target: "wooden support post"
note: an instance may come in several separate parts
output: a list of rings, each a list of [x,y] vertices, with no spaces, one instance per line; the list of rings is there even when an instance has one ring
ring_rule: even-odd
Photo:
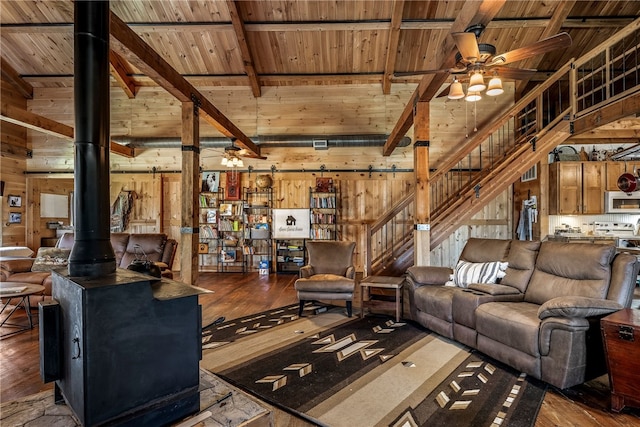
[[[429,112],[429,102],[419,102],[415,104],[414,113],[414,172],[416,180],[415,199],[415,226],[416,228],[414,236],[414,265],[429,265],[430,261],[430,193],[429,170],[429,135],[430,131]]]
[[[199,236],[198,201],[200,184],[199,171],[199,129],[198,106],[197,102],[182,102],[182,177],[181,186],[182,192],[181,205],[181,232],[180,247],[181,271],[180,275],[181,281],[188,284],[195,285],[198,278],[198,250]]]

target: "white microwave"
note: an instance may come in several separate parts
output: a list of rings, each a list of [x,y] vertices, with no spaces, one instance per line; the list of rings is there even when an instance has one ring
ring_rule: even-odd
[[[638,192],[627,193],[620,191],[610,191],[605,193],[605,213],[612,213],[640,214],[640,191]]]

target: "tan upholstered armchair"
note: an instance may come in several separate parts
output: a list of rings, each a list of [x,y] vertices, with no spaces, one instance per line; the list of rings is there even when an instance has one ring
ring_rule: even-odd
[[[308,255],[308,264],[300,268],[300,278],[296,280],[295,285],[300,303],[299,314],[301,315],[306,301],[313,300],[346,300],[347,313],[350,318],[352,314],[352,303],[355,286],[355,269],[353,265],[354,242],[326,241],[311,241],[306,244]]]

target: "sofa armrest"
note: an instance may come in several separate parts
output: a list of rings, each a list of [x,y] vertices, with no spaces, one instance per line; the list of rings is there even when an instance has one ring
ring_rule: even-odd
[[[446,267],[420,266],[415,266],[407,269],[407,275],[417,287],[424,285],[444,285],[450,278],[453,273],[453,269]]]
[[[584,318],[595,316],[600,316],[612,313],[620,310],[624,307],[618,303],[610,300],[575,296],[564,296],[554,298],[542,304],[538,310],[538,317],[542,320],[551,317]]]
[[[308,278],[314,275],[314,270],[312,266],[310,265],[306,265],[302,267],[301,267],[299,271],[299,277],[302,278]]]
[[[27,272],[31,271],[35,258],[17,258],[13,259],[0,261],[0,269],[8,276],[15,273],[20,273]]]
[[[570,332],[580,332],[589,330],[590,324],[586,318],[578,317],[552,317],[546,319],[541,322],[539,333],[539,348],[541,356],[547,356],[550,351],[552,338],[553,338],[552,332],[555,330],[562,330]]]
[[[349,266],[346,271],[345,276],[346,277],[350,279],[354,279],[355,277],[355,267],[353,266]]]
[[[467,289],[484,293],[490,295],[494,296],[509,295],[521,295],[524,299],[524,295],[517,289],[513,287],[505,285],[496,284],[476,283],[469,284]]]

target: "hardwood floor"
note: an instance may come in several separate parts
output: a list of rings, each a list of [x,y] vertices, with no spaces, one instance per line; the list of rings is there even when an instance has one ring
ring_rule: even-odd
[[[197,285],[215,292],[199,296],[203,311],[203,325],[208,325],[220,316],[231,319],[298,302],[293,285],[296,275],[285,274],[260,276],[256,273],[238,274],[201,273]],[[613,426],[640,426],[640,409],[626,408],[619,414],[613,413],[609,408],[609,390],[607,378],[604,376],[585,384],[561,391],[551,386],[545,397],[536,422],[535,427],[574,426],[586,427]],[[46,390],[53,390],[52,384],[42,384],[39,373],[39,354],[38,328],[0,339],[0,402],[5,402]],[[278,414],[276,418],[276,425],[295,427],[310,425],[303,421],[294,419],[286,414]],[[25,312],[16,312],[15,321],[26,320]],[[359,294],[355,297],[354,305],[358,306]],[[10,328],[2,328],[2,333],[10,332]]]

